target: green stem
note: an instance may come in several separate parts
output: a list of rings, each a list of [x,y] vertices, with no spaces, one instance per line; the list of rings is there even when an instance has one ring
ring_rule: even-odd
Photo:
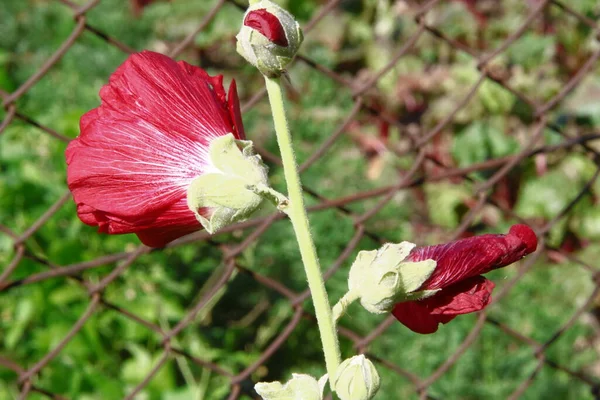
[[[349,290],[339,301],[333,308],[333,317],[334,325],[337,326],[337,322],[342,316],[345,312],[348,306],[360,298],[360,294],[356,291]]]
[[[255,185],[250,185],[246,188],[274,204],[281,212],[287,213],[287,208],[289,204],[289,200],[282,194],[276,191],[268,186],[264,184],[259,184]]]
[[[338,339],[332,317],[332,313],[320,268],[316,250],[310,232],[306,210],[304,204],[301,185],[298,170],[286,117],[281,86],[278,78],[271,78],[265,77],[266,86],[271,106],[278,143],[281,154],[290,203],[286,211],[292,223],[299,247],[313,301],[325,358],[327,371],[331,382],[335,376],[335,372],[341,361]]]

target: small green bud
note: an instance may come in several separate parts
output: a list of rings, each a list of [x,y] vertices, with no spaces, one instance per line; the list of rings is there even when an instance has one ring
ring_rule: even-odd
[[[260,156],[254,153],[251,141],[236,140],[232,133],[212,140],[209,147],[209,157],[212,162],[212,168],[208,168],[207,172],[194,179],[187,190],[187,200],[188,206],[195,214],[197,219],[208,232],[212,233],[228,225],[245,220],[260,207],[263,198],[249,188],[259,185],[268,185],[268,168],[264,165]]]
[[[257,393],[261,396],[263,400],[321,400],[323,396],[323,389],[327,379],[322,379],[318,381],[313,377],[305,374],[292,374],[292,379],[283,386],[279,381],[266,383],[264,382],[257,383],[254,387]]]
[[[426,260],[418,262],[404,261],[416,245],[408,242],[402,242],[398,244],[385,244],[380,249],[371,251],[360,251],[350,270],[348,282],[349,291],[357,294],[363,307],[372,313],[380,314],[390,312],[396,303],[403,301],[428,297],[434,294],[437,290],[422,291],[416,292],[435,270],[436,264],[435,260]]]
[[[268,0],[263,0],[250,5],[244,16],[243,25],[237,36],[237,51],[251,64],[258,68],[261,73],[269,77],[278,77],[295,56],[303,40],[303,35],[298,23],[291,14],[276,4]]]
[[[377,392],[380,386],[380,378],[372,362],[365,358],[363,354],[344,360],[337,370],[335,379],[333,381],[333,387],[337,395],[343,400],[369,400],[373,398]]]

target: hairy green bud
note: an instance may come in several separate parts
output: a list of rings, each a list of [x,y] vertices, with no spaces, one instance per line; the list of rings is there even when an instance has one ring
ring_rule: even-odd
[[[237,36],[237,51],[251,64],[258,68],[261,73],[269,77],[278,77],[295,56],[303,40],[303,35],[298,23],[290,13],[271,1],[263,0],[250,5],[244,16],[243,25]]]
[[[364,357],[364,355],[359,355],[343,361],[337,370],[335,378],[333,381],[333,387],[337,395],[343,400],[369,400],[373,398],[379,389],[380,385],[380,378],[372,362]]]

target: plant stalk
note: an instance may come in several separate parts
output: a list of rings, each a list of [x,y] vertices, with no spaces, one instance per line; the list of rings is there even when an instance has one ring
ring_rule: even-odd
[[[281,154],[288,192],[289,202],[287,213],[292,223],[299,247],[307,278],[309,287],[313,302],[324,353],[327,371],[331,383],[335,375],[336,369],[340,365],[341,359],[338,339],[332,317],[332,313],[320,268],[316,251],[310,231],[299,175],[286,116],[281,83],[279,78],[270,78],[265,76],[266,86],[272,110],[277,139]]]

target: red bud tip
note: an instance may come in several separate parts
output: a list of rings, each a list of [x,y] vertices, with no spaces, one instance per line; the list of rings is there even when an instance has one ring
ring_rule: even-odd
[[[284,47],[288,47],[288,41],[286,37],[284,29],[279,20],[276,16],[270,13],[265,9],[259,9],[249,12],[244,21],[244,25],[254,29],[259,32],[275,44]]]
[[[508,234],[515,236],[521,240],[526,246],[527,250],[527,254],[531,253],[535,251],[537,247],[537,239],[536,235],[532,229],[528,226],[523,224],[516,224],[518,225],[513,225],[510,229]]]

